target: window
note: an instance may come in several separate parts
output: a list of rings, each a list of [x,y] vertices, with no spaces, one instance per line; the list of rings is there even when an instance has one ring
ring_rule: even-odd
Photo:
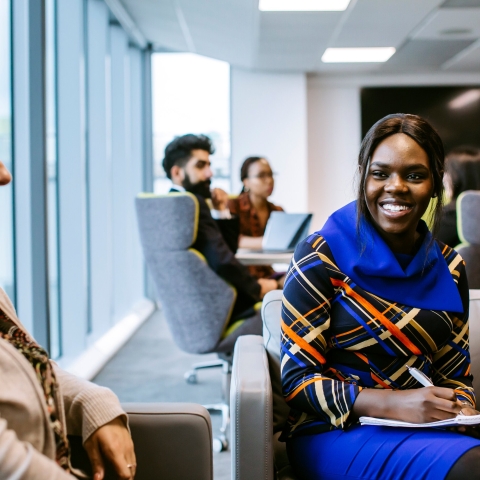
[[[45,5],[46,31],[46,125],[47,198],[48,277],[50,340],[50,353],[52,358],[58,358],[61,354],[61,332],[59,300],[58,236],[58,176],[57,153],[56,75],[56,0],[47,0]]]
[[[176,136],[189,133],[206,134],[212,139],[216,150],[212,158],[212,167],[214,174],[212,185],[231,191],[230,174],[230,69],[228,63],[193,54],[183,53],[178,54],[168,53],[157,53],[152,56],[153,94],[153,126],[155,193],[166,193],[170,185],[162,166],[165,146]]]
[[[10,52],[11,46],[10,18],[11,14],[9,1],[1,1],[0,6],[0,159],[11,172],[12,170],[11,139],[11,56]],[[13,206],[12,185],[0,187],[0,286],[5,290],[13,301],[15,298],[14,278],[13,215]]]

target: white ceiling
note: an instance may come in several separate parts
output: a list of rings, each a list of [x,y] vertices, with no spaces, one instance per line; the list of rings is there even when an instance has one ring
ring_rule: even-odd
[[[232,65],[250,69],[274,71],[348,73],[355,72],[430,72],[445,71],[480,72],[480,0],[352,0],[345,12],[259,12],[257,0],[120,0],[136,24],[136,25],[157,51],[188,51],[227,61]],[[323,64],[320,58],[327,47],[381,47],[396,46],[397,52],[386,64]]]

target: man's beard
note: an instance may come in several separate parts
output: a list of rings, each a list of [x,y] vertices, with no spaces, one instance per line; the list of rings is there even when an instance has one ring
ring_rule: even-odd
[[[205,198],[211,198],[211,193],[210,189],[211,181],[209,180],[201,181],[197,183],[193,184],[190,179],[187,173],[181,185],[185,188],[185,190],[191,193],[199,195]]]

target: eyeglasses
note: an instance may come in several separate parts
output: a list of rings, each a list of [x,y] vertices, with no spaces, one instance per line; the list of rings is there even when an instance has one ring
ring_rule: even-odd
[[[248,178],[253,179],[255,178],[260,180],[263,181],[267,180],[268,179],[272,179],[278,174],[275,172],[263,172],[257,175],[248,177]]]

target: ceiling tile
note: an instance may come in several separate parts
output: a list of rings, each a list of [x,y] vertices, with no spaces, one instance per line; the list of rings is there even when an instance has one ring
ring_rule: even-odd
[[[391,46],[396,47],[402,44],[416,26],[435,8],[441,4],[443,0],[360,0],[355,5],[344,24],[338,37],[330,47],[380,47]]]
[[[421,71],[438,70],[442,64],[470,45],[473,41],[465,40],[435,40],[414,39],[410,40],[390,58],[390,60],[383,65],[382,71]]]
[[[446,9],[440,9],[431,16],[415,33],[414,38],[419,39],[475,39],[480,37],[480,8],[470,8],[466,9],[460,8],[450,8]]]
[[[480,39],[462,51],[460,52],[454,57],[442,65],[442,69],[450,71],[473,72],[480,72]]]
[[[442,6],[442,8],[459,8],[464,7],[468,8],[469,7],[480,7],[480,0],[447,0]]]
[[[328,41],[334,30],[337,23],[340,19],[342,14],[338,12],[286,12],[263,12],[260,17],[260,32],[258,42],[258,54],[254,65],[270,69],[276,67],[280,69],[290,68],[296,70],[310,71],[314,69],[316,61],[327,46]]]
[[[188,51],[187,45],[179,23],[178,22],[173,0],[163,0],[159,2],[155,0],[121,0],[125,7],[138,27],[148,40],[150,42],[166,50],[183,51]]]

